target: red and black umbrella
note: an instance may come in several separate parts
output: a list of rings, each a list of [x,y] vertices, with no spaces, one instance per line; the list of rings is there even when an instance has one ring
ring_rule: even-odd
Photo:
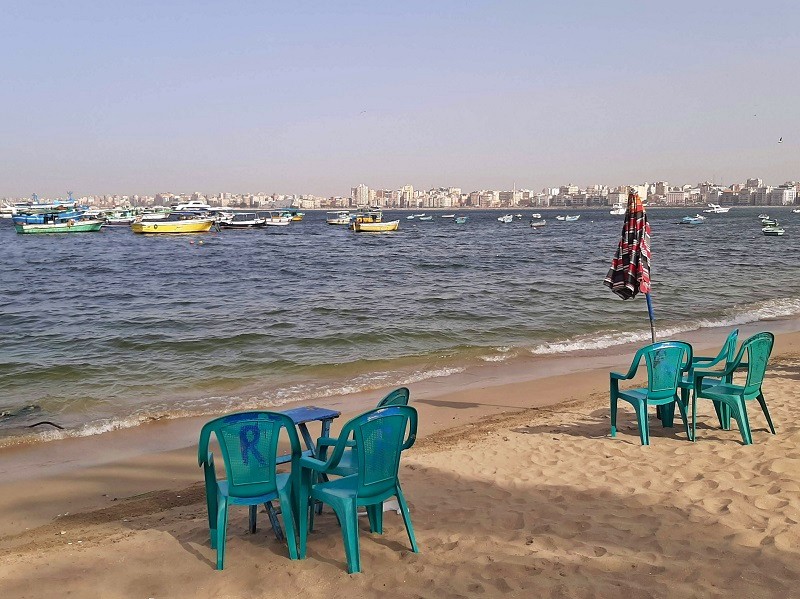
[[[655,342],[654,318],[650,294],[650,226],[641,200],[637,193],[631,191],[628,195],[628,202],[620,241],[604,284],[624,300],[633,298],[640,292],[645,294],[650,322],[652,341]]]

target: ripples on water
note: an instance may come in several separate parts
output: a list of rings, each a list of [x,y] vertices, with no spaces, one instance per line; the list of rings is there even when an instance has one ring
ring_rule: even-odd
[[[21,236],[6,222],[0,223],[4,255],[1,280],[0,428],[10,430],[32,420],[53,419],[89,433],[164,415],[202,413],[282,403],[454,374],[476,360],[498,361],[517,356],[593,348],[649,339],[644,300],[623,302],[601,285],[619,237],[622,217],[585,209],[579,222],[557,222],[552,211],[543,230],[528,227],[528,210],[524,219],[501,225],[495,212],[474,212],[463,226],[437,216],[429,222],[401,220],[400,232],[385,234],[358,234],[324,223],[324,213],[311,213],[290,227],[169,237],[134,236],[127,228],[109,228],[93,235]],[[668,333],[799,313],[797,251],[800,238],[800,217],[783,208],[768,210],[788,227],[785,238],[764,238],[755,215],[764,209],[734,208],[728,215],[710,215],[706,224],[692,227],[676,224],[687,210],[651,210],[654,301],[660,332]]]

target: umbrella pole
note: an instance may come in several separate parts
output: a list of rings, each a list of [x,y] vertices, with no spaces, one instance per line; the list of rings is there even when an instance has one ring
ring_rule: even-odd
[[[645,294],[646,299],[648,312],[650,324],[652,343],[656,343],[656,336],[654,324],[654,316],[652,304],[650,293]]]

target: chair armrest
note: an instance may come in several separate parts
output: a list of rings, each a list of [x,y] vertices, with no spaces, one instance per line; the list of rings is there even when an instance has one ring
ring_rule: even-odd
[[[327,467],[327,462],[322,461],[312,457],[304,456],[300,458],[299,463],[302,468],[313,470],[320,472],[324,472]]]
[[[206,459],[204,460],[199,461],[198,465],[200,466],[204,466],[213,468],[214,466],[214,461],[213,454],[210,450],[207,454]]]
[[[610,372],[610,378],[613,380],[627,380],[629,377],[626,375],[620,373],[614,372]]]
[[[330,447],[335,446],[338,441],[338,439],[330,437],[320,437],[317,441],[317,446],[325,446]],[[344,444],[348,447],[355,447],[355,440],[349,440]]]

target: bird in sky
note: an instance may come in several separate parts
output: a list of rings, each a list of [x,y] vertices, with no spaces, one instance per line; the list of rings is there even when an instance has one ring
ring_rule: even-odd
[[[782,136],[781,138],[780,136],[779,141],[778,143],[782,143]]]

